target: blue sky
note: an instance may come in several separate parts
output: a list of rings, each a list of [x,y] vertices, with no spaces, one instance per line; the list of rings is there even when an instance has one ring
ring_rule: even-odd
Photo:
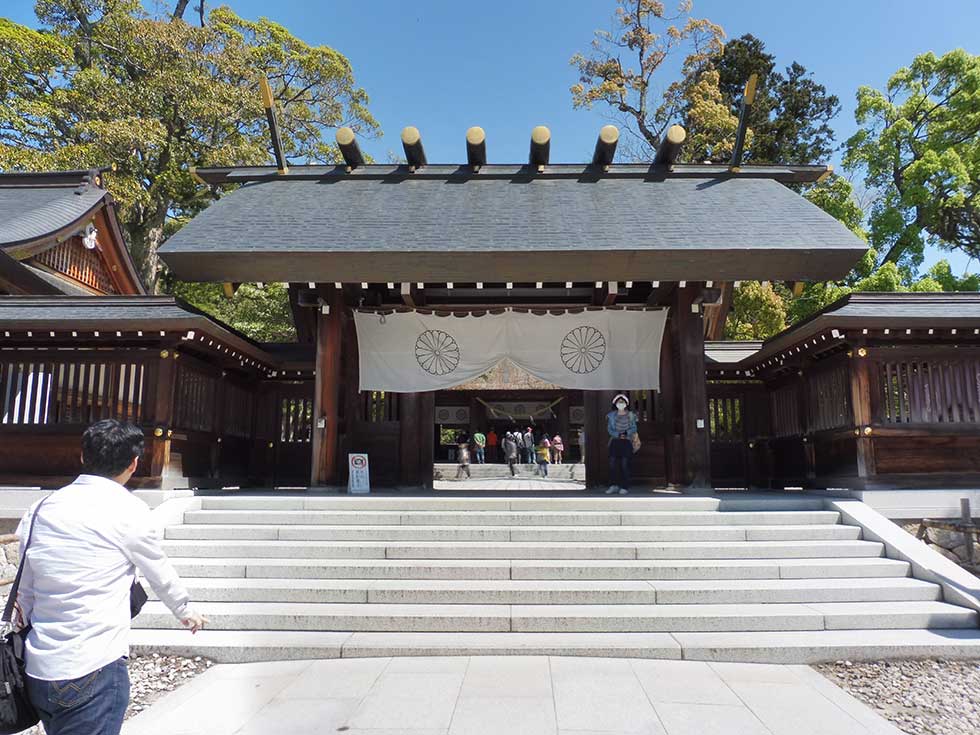
[[[497,0],[487,3],[441,0],[351,2],[336,0],[226,0],[238,14],[252,18],[268,15],[308,42],[333,46],[351,59],[357,80],[371,96],[370,109],[383,128],[384,137],[364,142],[364,149],[383,162],[390,152],[400,153],[399,131],[408,124],[420,128],[429,162],[460,162],[465,156],[464,135],[467,127],[480,124],[487,132],[488,158],[495,162],[525,161],[531,127],[543,123],[552,129],[552,161],[579,162],[589,158],[599,127],[607,122],[604,110],[573,111],[568,90],[577,78],[568,61],[574,52],[587,49],[596,28],[610,28],[615,3],[611,0]],[[838,143],[854,132],[854,94],[861,84],[882,88],[891,74],[918,54],[930,50],[940,54],[957,46],[980,54],[980,0],[828,0],[818,3],[795,0],[695,0],[694,14],[721,24],[731,38],[750,32],[763,40],[780,67],[797,60],[842,101],[842,112],[834,122]],[[33,0],[4,0],[2,13],[16,21],[34,25]],[[958,273],[967,266],[966,257],[931,253],[927,263],[946,256]],[[676,77],[676,66],[665,70],[660,82],[664,87]],[[840,169],[838,153],[831,162]]]

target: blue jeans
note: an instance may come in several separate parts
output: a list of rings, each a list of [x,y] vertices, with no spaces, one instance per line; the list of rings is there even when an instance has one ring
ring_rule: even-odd
[[[27,687],[29,698],[40,716],[47,735],[119,735],[129,701],[130,685],[126,658],[121,658],[94,672],[73,680],[47,681],[27,677]]]
[[[476,462],[479,464],[485,464],[485,448],[477,446],[476,449]]]

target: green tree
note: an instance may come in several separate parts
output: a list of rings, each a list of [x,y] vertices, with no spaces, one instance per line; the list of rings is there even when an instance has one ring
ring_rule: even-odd
[[[738,112],[746,82],[752,73],[759,75],[755,100],[749,111],[748,123],[754,134],[751,146],[746,146],[745,162],[801,164],[826,162],[834,150],[834,133],[829,123],[841,111],[838,97],[828,94],[825,86],[817,83],[802,65],[794,61],[781,72],[775,70],[775,57],[765,52],[764,42],[748,33],[727,43],[723,52],[711,60],[710,65],[718,74],[718,89],[734,115]]]
[[[186,2],[179,3],[175,14],[147,14],[138,0],[39,0],[35,8],[42,28],[37,31],[0,18],[0,169],[36,170],[115,165],[105,180],[120,205],[121,220],[131,249],[148,283],[155,284],[158,272],[157,249],[170,227],[206,207],[221,191],[197,185],[188,170],[190,166],[262,164],[270,159],[270,140],[257,88],[259,75],[267,75],[278,103],[287,155],[303,160],[338,161],[338,153],[328,134],[332,128],[347,124],[366,136],[379,134],[378,125],[367,109],[367,95],[355,83],[350,61],[328,46],[310,46],[271,20],[247,21],[223,6],[212,11],[203,27],[190,26],[181,19]]]
[[[732,308],[725,325],[725,338],[737,340],[764,340],[785,329],[787,325],[787,311],[785,294],[779,291],[786,291],[770,284],[764,284],[754,281],[740,283],[733,293]]]
[[[172,294],[188,302],[259,342],[295,342],[296,338],[286,284],[278,283],[266,284],[261,288],[254,284],[242,284],[231,301],[225,297],[221,285],[209,283],[191,283],[174,281],[166,285]]]
[[[973,258],[980,258],[980,62],[980,57],[958,48],[939,57],[930,52],[917,56],[910,66],[902,68],[889,79],[885,92],[864,86],[858,90],[855,117],[861,129],[846,142],[845,166],[850,170],[864,172],[865,184],[879,193],[870,215],[872,245],[885,255],[882,259],[915,269],[922,262],[924,247],[928,242],[949,250],[959,249]]]
[[[722,51],[723,28],[705,19],[690,16],[692,0],[681,0],[673,14],[667,11],[663,2],[656,0],[622,0],[616,3],[614,30],[597,30],[588,54],[574,54],[570,63],[578,69],[580,80],[570,88],[574,107],[590,109],[598,102],[611,108],[630,136],[621,147],[622,156],[636,160],[650,159],[668,125],[684,120],[682,114],[690,105],[690,90],[679,82],[671,84],[664,95],[656,96],[655,74],[668,59],[680,53],[685,53],[683,65],[686,77],[693,78],[709,59]],[[701,98],[706,99],[703,88]]]

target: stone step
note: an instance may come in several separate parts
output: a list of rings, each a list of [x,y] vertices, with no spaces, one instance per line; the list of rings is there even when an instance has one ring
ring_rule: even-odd
[[[977,627],[977,612],[938,601],[884,602],[785,604],[727,604],[623,605],[516,605],[511,608],[512,621],[511,630],[518,632],[723,632],[837,629],[929,628],[935,629]]]
[[[619,511],[642,510],[671,512],[706,511],[752,511],[823,510],[824,500],[818,497],[759,494],[738,494],[714,496],[695,496],[660,493],[653,495],[647,493],[624,496],[584,495],[580,493],[568,497],[556,496],[542,498],[538,496],[518,497],[456,496],[437,495],[427,496],[321,494],[306,493],[295,495],[270,496],[242,495],[200,496],[203,510],[307,510],[420,511]]]
[[[714,511],[719,509],[721,500],[710,497],[669,496],[660,498],[627,496],[615,497],[556,498],[545,500],[534,497],[381,497],[348,496],[232,497],[214,497],[202,496],[201,510],[253,510],[388,511],[467,511],[604,511],[641,510],[686,511]],[[818,507],[793,508],[799,510],[822,509]]]
[[[924,628],[976,628],[977,612],[940,602],[921,602],[703,605],[467,605],[344,603],[209,603],[204,610],[212,630],[271,630],[441,632],[729,632],[843,629]],[[178,628],[180,624],[161,602],[150,602],[132,624],[138,628]]]
[[[909,575],[909,563],[885,558],[870,558],[821,559],[669,560],[513,560],[309,559],[172,559],[180,575],[189,577],[230,578],[236,577],[302,579],[455,579],[635,580],[674,579],[679,580],[845,578],[870,577],[904,577]]]
[[[879,557],[883,552],[883,544],[866,541],[773,541],[624,543],[526,542],[437,541],[427,542],[366,541],[356,542],[295,541],[291,540],[234,542],[228,540],[200,540],[196,541],[164,541],[164,550],[172,557],[214,557],[306,559],[310,558],[413,559],[687,559],[695,560],[732,559]]]
[[[652,511],[618,512],[612,511],[570,511],[566,512],[526,511],[380,511],[238,510],[197,510],[184,513],[184,522],[189,524],[280,525],[417,525],[458,526],[600,526],[639,525],[643,526],[682,525],[766,525],[835,524],[839,522],[839,513],[832,511],[689,511]]]
[[[548,604],[701,604],[926,601],[941,600],[941,591],[938,585],[906,577],[892,578],[824,579],[799,579],[659,581],[468,580],[276,579],[235,578],[231,579],[190,578],[184,580],[195,603],[231,602],[381,603],[390,604],[498,604],[507,605]]]
[[[925,658],[974,660],[980,658],[980,629],[824,630],[820,631],[717,633],[396,633],[215,631],[205,630],[193,635],[184,630],[162,629],[135,629],[130,636],[131,651],[136,654],[160,653],[165,655],[204,656],[219,663],[243,663],[263,661],[352,657],[522,655],[619,657],[719,661],[780,664],[809,664],[841,660],[870,661]]]
[[[165,537],[169,540],[219,540],[374,541],[494,541],[667,542],[690,541],[744,541],[857,540],[861,538],[860,527],[837,524],[815,525],[739,526],[606,526],[596,527],[574,526],[541,526],[521,527],[499,526],[408,526],[396,525],[362,526],[342,525],[274,526],[262,524],[243,525],[221,524],[188,525],[167,527]]]

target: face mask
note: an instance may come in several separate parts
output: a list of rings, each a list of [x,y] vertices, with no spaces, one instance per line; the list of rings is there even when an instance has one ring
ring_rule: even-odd
[[[620,411],[625,410],[626,406],[628,405],[624,402],[621,401],[616,403],[616,408],[620,410]]]

